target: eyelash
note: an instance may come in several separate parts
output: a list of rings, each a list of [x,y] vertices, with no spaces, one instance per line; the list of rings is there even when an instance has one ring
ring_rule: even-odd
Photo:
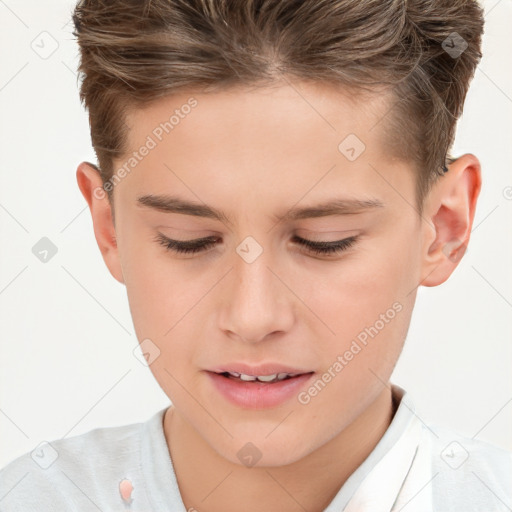
[[[327,255],[338,254],[348,249],[356,243],[360,236],[356,235],[341,240],[330,242],[321,241],[315,242],[295,236],[294,241],[306,248],[311,252],[318,255]],[[164,246],[167,250],[183,254],[191,254],[205,251],[216,243],[217,238],[208,237],[200,239],[183,242],[173,240],[159,233],[155,239],[160,244]]]

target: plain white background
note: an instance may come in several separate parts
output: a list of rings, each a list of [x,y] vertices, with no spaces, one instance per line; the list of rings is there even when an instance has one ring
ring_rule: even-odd
[[[91,217],[74,178],[77,166],[83,160],[94,162],[86,113],[79,102],[76,72],[78,56],[69,19],[75,1],[0,0],[0,32],[2,55],[0,70],[0,120],[1,168],[0,207],[1,247],[0,274],[1,349],[0,358],[0,468],[16,457],[35,448],[41,441],[73,436],[98,427],[120,425],[142,421],[170,402],[147,369],[132,353],[137,344],[124,287],[110,276],[94,239]],[[512,285],[512,198],[512,71],[510,63],[512,10],[511,0],[491,0],[482,2],[487,15],[482,59],[470,88],[452,154],[474,153],[482,163],[483,185],[468,251],[450,279],[438,288],[420,288],[405,348],[391,380],[411,392],[421,419],[512,450]],[[58,252],[44,264],[31,251],[42,237],[49,237]]]

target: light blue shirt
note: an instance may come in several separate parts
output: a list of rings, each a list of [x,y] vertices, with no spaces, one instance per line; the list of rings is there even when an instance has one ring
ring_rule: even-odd
[[[185,512],[163,430],[164,407],[144,422],[117,427],[98,428],[81,435],[53,441],[17,458],[0,470],[0,512],[122,511],[143,512]],[[417,416],[411,399],[400,386],[392,385],[393,395],[399,406],[387,431],[367,458],[348,479],[324,512],[424,512],[496,512],[512,510],[512,453],[482,441],[466,438],[445,429],[424,424]],[[131,487],[131,494],[125,499],[121,496],[119,483],[126,479]]]

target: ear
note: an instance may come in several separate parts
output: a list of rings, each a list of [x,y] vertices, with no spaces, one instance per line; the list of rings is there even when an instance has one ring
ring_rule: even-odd
[[[81,162],[77,169],[76,176],[77,182],[81,192],[88,204],[91,213],[96,240],[104,260],[110,272],[115,279],[121,283],[124,283],[117,242],[113,214],[107,194],[102,186],[103,184],[99,169],[95,166],[87,162]]]
[[[424,216],[434,225],[426,228],[423,247],[422,270],[422,279],[419,283],[424,286],[436,286],[446,281],[458,265],[468,246],[476,208],[476,203],[481,187],[481,170],[479,160],[473,154],[465,154],[457,159],[448,166],[448,172],[435,183],[428,196]]]

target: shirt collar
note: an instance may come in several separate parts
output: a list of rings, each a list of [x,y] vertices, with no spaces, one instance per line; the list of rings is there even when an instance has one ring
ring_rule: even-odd
[[[346,512],[389,512],[395,510],[398,502],[405,503],[405,499],[411,499],[415,496],[411,493],[419,491],[418,482],[428,483],[430,465],[424,460],[430,455],[421,449],[421,464],[418,457],[419,449],[424,435],[422,425],[416,414],[414,405],[409,395],[399,386],[392,384],[391,389],[394,400],[399,404],[394,416],[386,432],[366,459],[346,481],[324,512],[333,512],[342,510]],[[427,492],[422,498],[415,501],[415,510],[429,510],[429,496]]]

